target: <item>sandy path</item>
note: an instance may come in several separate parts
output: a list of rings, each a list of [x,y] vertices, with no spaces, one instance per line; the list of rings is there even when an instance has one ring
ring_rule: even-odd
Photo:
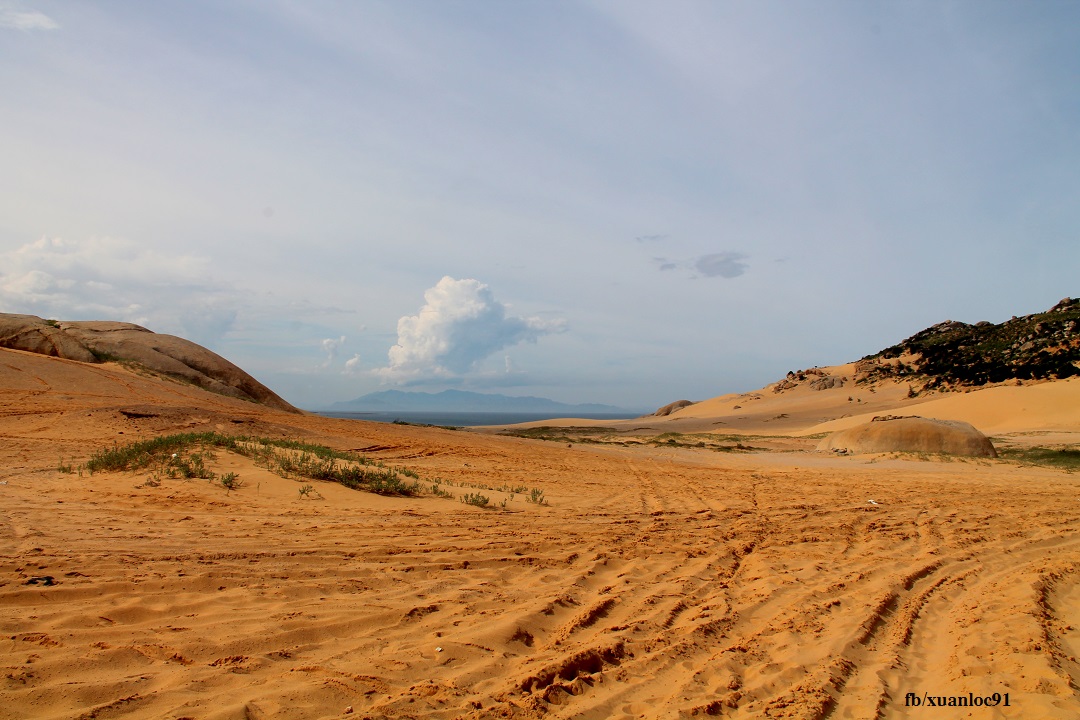
[[[1080,496],[1075,475],[995,461],[937,462],[833,457],[801,452],[714,453],[706,450],[577,445],[285,415],[125,373],[5,355],[0,381],[0,718],[305,718],[360,717],[673,718],[691,716],[822,718],[913,718],[904,697],[1009,695],[1009,706],[920,710],[928,717],[1080,717],[1076,688],[1080,670]],[[222,451],[212,467],[239,473],[246,485],[232,494],[205,481],[165,480],[160,487],[145,487],[145,473],[80,476],[56,471],[60,457],[81,459],[111,442],[188,429],[218,429],[316,440],[444,478],[456,495],[477,490],[508,507],[484,510],[437,497],[387,498],[320,483],[321,499],[300,499],[299,486]],[[474,486],[540,488],[549,504],[539,505]]]
[[[8,717],[337,717],[350,705],[359,717],[675,717],[696,713],[741,717],[905,717],[904,692],[976,695],[1010,691],[1010,708],[973,712],[972,717],[1066,717],[1080,712],[1071,684],[1076,668],[1080,510],[1073,476],[1000,464],[892,462],[877,466],[846,459],[800,465],[798,456],[732,456],[682,450],[566,448],[537,442],[462,438],[462,453],[425,455],[415,438],[381,443],[386,457],[414,456],[413,466],[458,481],[505,480],[544,488],[549,506],[531,505],[518,496],[503,510],[479,510],[451,500],[382,498],[322,484],[323,500],[300,500],[295,481],[279,479],[234,456],[219,456],[219,467],[239,471],[246,487],[230,494],[204,481],[168,480],[159,488],[140,487],[141,475],[61,475],[47,465],[8,476],[0,519],[1,699]],[[58,585],[26,584],[48,574]]]

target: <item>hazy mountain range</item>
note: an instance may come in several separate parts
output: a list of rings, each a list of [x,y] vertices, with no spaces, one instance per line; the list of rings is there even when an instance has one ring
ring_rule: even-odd
[[[600,413],[632,413],[636,410],[601,404],[569,404],[532,396],[508,396],[500,394],[489,394],[455,390],[447,390],[437,393],[413,392],[388,390],[368,394],[352,400],[334,403],[330,409],[336,411],[391,411],[438,412],[452,411],[457,412],[516,412]]]

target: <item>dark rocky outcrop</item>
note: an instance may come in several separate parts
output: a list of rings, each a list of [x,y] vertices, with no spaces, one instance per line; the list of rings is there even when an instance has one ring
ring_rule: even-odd
[[[968,423],[913,416],[907,417],[884,416],[874,418],[871,422],[834,433],[820,443],[817,449],[854,454],[891,452],[919,452],[981,457],[996,457],[996,451],[990,441],[985,435]]]
[[[1065,298],[1048,311],[1011,319],[998,324],[983,321],[973,325],[961,322],[945,321],[924,330],[896,345],[864,358],[856,365],[856,383],[864,383],[886,378],[909,378],[920,383],[922,390],[977,386],[1011,380],[1059,379],[1080,375],[1080,299]]]
[[[817,367],[808,369],[796,371],[789,371],[784,379],[776,383],[773,387],[773,392],[778,393],[799,387],[803,382],[811,390],[820,391],[844,386],[847,378],[838,376],[830,375],[825,371]]]
[[[234,364],[201,346],[179,337],[156,333],[135,324],[105,321],[72,322],[47,320],[32,315],[0,314],[0,347],[21,350],[88,363],[118,362],[127,363],[152,373],[191,383],[206,390],[227,396],[252,401],[274,408],[291,412],[299,411]]]

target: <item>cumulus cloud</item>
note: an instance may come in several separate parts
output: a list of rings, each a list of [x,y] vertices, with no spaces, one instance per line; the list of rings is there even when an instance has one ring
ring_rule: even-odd
[[[22,11],[7,7],[0,7],[0,28],[5,28],[19,30],[26,32],[34,30],[53,30],[59,28],[58,24],[48,16],[38,11]]]
[[[506,306],[496,300],[489,287],[474,279],[457,280],[447,276],[424,293],[425,304],[417,315],[402,317],[398,322],[398,341],[389,351],[389,365],[375,372],[385,380],[402,381],[416,378],[460,376],[474,369],[485,359],[494,353],[522,342],[534,342],[541,336],[566,329],[561,321],[546,321],[540,318],[507,316]]]
[[[345,368],[342,374],[349,375],[354,375],[359,374],[361,358],[359,354],[354,354],[353,357],[345,362]]]
[[[182,334],[196,342],[209,343],[223,336],[234,324],[237,314],[236,294],[228,288],[211,280],[209,263],[205,259],[182,254],[168,255],[128,240],[110,237],[97,237],[73,241],[55,237],[43,237],[11,251],[0,253],[0,310],[64,319],[112,319],[153,326],[156,331]]]
[[[694,262],[694,267],[698,272],[707,277],[721,277],[729,279],[743,275],[749,266],[743,261],[748,256],[737,252],[725,252],[705,255],[698,257]]]
[[[322,367],[329,367],[336,359],[339,350],[343,345],[346,339],[345,335],[335,339],[323,339],[321,343],[322,349],[326,353],[327,357],[326,361]]]

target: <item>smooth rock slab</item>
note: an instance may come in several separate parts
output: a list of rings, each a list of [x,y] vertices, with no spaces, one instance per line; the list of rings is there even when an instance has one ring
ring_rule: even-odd
[[[997,453],[991,442],[984,434],[968,423],[913,416],[905,417],[890,417],[886,416],[858,426],[835,432],[818,444],[818,450],[845,451],[852,454],[899,452],[943,453],[962,456],[985,457],[996,457]]]

